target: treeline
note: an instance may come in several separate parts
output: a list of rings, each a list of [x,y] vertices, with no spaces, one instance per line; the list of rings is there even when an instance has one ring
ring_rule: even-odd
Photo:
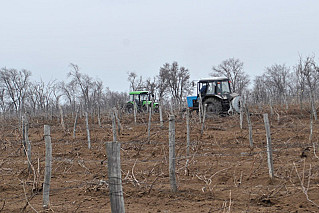
[[[37,115],[43,115],[47,116],[59,112],[59,108],[63,107],[64,111],[73,113],[80,110],[83,112],[100,112],[100,110],[122,105],[128,98],[128,94],[123,92],[115,92],[104,86],[102,80],[94,79],[86,74],[81,73],[78,66],[74,64],[71,64],[71,70],[67,75],[67,81],[61,81],[55,80],[48,82],[39,81],[31,82],[30,80],[31,72],[26,70],[21,70],[2,68],[0,71],[0,106],[2,115],[18,115],[20,116],[25,113],[30,114],[30,116]]]
[[[9,113],[19,115],[26,113],[33,115],[55,113],[61,105],[67,112],[75,112],[80,109],[86,112],[97,112],[114,107],[122,108],[128,99],[128,94],[124,92],[112,91],[107,87],[104,86],[102,81],[98,79],[94,79],[87,74],[81,73],[79,67],[75,64],[70,64],[70,71],[67,76],[67,81],[60,81],[56,80],[48,82],[39,81],[31,82],[30,80],[31,72],[26,70],[18,70],[11,68],[1,68],[0,73],[0,109],[2,114]],[[299,104],[302,109],[305,103],[310,103],[312,107],[314,116],[317,117],[315,104],[319,90],[317,83],[319,76],[319,66],[315,59],[315,56],[309,56],[304,58],[300,56],[296,64],[291,67],[284,64],[275,64],[265,68],[263,74],[255,77],[252,81],[244,69],[244,64],[240,59],[230,58],[223,61],[218,65],[212,67],[212,71],[207,73],[208,76],[224,76],[230,79],[233,92],[239,93],[251,104],[261,105],[268,104],[272,105],[276,104],[288,106],[290,103]],[[134,72],[128,72],[128,83],[131,90],[147,90],[153,93],[161,104],[169,103],[180,109],[185,106],[185,98],[193,91],[194,87],[191,80],[190,71],[176,62],[163,64],[159,69],[159,73],[155,77],[145,79]]]

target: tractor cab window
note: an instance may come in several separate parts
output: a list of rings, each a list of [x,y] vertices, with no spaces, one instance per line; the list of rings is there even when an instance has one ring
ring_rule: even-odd
[[[142,94],[141,93],[140,98],[141,101],[148,100],[148,94]]]
[[[137,95],[131,95],[130,97],[130,101],[135,102],[138,104],[139,102],[139,96]]]
[[[217,82],[216,93],[217,94],[225,94],[230,93],[229,82],[227,81],[223,81],[221,82]]]
[[[206,94],[214,94],[215,92],[216,82],[211,82],[207,84],[207,90]]]
[[[205,83],[201,83],[200,86],[200,91],[202,97],[206,92],[207,88],[207,84]]]
[[[227,81],[223,81],[221,82],[222,86],[222,92],[223,94],[230,93],[230,91],[229,82]]]

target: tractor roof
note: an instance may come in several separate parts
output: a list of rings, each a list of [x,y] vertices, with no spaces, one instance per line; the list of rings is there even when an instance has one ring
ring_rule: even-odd
[[[199,82],[206,82],[217,81],[221,81],[228,80],[226,81],[230,80],[226,77],[211,77],[209,78],[204,78],[199,80]]]
[[[136,95],[143,94],[147,94],[150,92],[148,91],[133,91],[128,93],[130,94],[128,95]]]

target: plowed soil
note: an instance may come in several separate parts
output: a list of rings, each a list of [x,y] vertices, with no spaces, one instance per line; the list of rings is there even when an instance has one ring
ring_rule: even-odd
[[[186,122],[183,114],[176,114],[176,173],[178,189],[176,193],[171,192],[169,179],[168,156],[168,112],[164,118],[164,127],[160,128],[159,117],[156,113],[152,118],[150,139],[148,142],[147,126],[148,114],[138,114],[136,124],[132,115],[120,114],[121,128],[118,140],[121,144],[121,163],[125,208],[126,212],[319,212],[319,152],[317,155],[319,127],[318,122],[313,122],[313,133],[310,141],[310,113],[306,110],[300,111],[297,106],[288,110],[278,108],[273,115],[269,115],[273,154],[274,178],[270,180],[267,162],[266,139],[263,115],[267,111],[255,110],[251,115],[253,130],[254,149],[250,149],[247,122],[245,116],[242,130],[239,124],[239,115],[207,118],[202,134],[197,114],[193,114],[191,120],[191,137],[190,156],[186,156]],[[65,117],[66,130],[63,130],[58,117],[51,119],[43,117],[29,118],[29,137],[32,148],[32,167],[28,170],[28,162],[21,145],[21,130],[18,119],[1,118],[0,151],[0,212],[111,212],[108,183],[106,147],[104,142],[113,141],[111,119],[106,113],[102,118],[102,126],[100,127],[95,117],[90,116],[91,149],[88,148],[84,117],[80,117],[75,140],[73,136],[74,117]],[[44,179],[45,153],[45,145],[43,137],[43,124],[51,125],[53,158],[49,209],[42,209],[42,186]]]

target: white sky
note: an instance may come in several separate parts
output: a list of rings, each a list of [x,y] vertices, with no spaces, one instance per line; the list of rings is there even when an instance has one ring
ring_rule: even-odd
[[[231,57],[239,58],[244,64],[244,71],[252,77],[263,73],[265,67],[270,66],[275,63],[285,64],[291,67],[297,63],[299,54],[305,56],[318,54],[319,40],[319,0],[313,0],[203,0],[135,0],[0,0],[0,68],[4,67],[20,69],[24,68],[32,72],[32,80],[66,80],[66,73],[70,71],[70,63],[78,64],[81,73],[85,73],[92,77],[101,79],[107,87],[114,91],[128,91],[127,72],[132,71],[145,78],[156,76],[163,63],[177,61],[180,65],[190,69],[191,79],[197,79],[208,76],[212,67]]]

